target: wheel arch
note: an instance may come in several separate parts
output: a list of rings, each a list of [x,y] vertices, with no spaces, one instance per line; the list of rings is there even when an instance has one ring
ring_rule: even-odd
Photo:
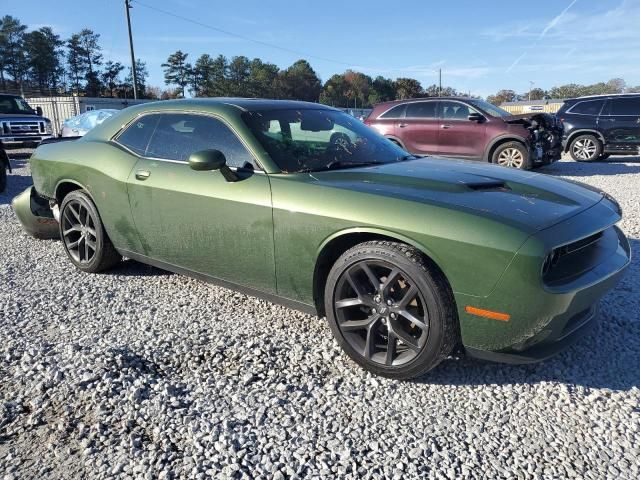
[[[395,143],[401,147],[402,149],[406,150],[406,147],[403,141],[394,135],[385,135],[385,138]]]
[[[430,266],[438,270],[447,281],[449,288],[453,291],[448,278],[431,251],[412,239],[400,234],[383,230],[370,228],[355,228],[334,233],[324,241],[318,249],[313,276],[313,298],[315,309],[320,317],[325,316],[324,305],[324,292],[328,275],[332,267],[340,256],[349,249],[363,242],[379,240],[397,242],[412,246],[419,251]]]
[[[577,136],[588,134],[594,135],[595,137],[599,139],[603,146],[603,148],[606,143],[603,134],[597,130],[593,129],[577,129],[579,130],[572,131],[568,137],[564,147],[564,152],[568,152],[570,148],[571,144]]]
[[[82,190],[93,200],[91,193],[81,184],[73,180],[65,179],[59,181],[54,190],[54,198],[56,202],[60,205],[65,196],[71,192],[77,190]]]
[[[526,139],[513,135],[503,135],[493,139],[486,148],[484,157],[484,161],[491,163],[493,155],[496,149],[501,145],[505,143],[512,142],[519,142],[529,153],[529,151]]]

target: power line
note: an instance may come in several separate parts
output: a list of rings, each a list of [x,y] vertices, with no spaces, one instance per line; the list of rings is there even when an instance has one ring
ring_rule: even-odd
[[[151,10],[179,19],[220,33],[254,43],[305,57],[350,67],[354,66],[353,64],[337,60],[310,54],[271,43],[255,39],[249,37],[212,26],[199,21],[182,16],[166,10],[149,5],[138,0],[128,0],[131,2]]]

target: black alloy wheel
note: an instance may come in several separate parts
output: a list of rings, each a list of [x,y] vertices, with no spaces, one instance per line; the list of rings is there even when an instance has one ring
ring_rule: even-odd
[[[80,190],[69,193],[64,199],[60,211],[60,235],[66,252],[73,264],[82,271],[93,273],[98,272],[111,267],[120,261],[122,257],[115,249],[103,228],[99,214],[90,197]]]
[[[337,260],[328,276],[325,291],[325,309],[334,337],[349,356],[366,369],[380,375],[399,379],[417,377],[434,367],[451,352],[459,337],[455,303],[448,283],[440,271],[417,250],[401,243],[381,241],[373,241],[360,244],[347,251]]]
[[[353,349],[372,362],[388,366],[405,364],[413,360],[424,346],[429,331],[429,321],[424,300],[415,284],[406,274],[390,264],[374,260],[363,260],[354,264],[343,273],[338,282],[334,301],[338,325],[345,339]]]

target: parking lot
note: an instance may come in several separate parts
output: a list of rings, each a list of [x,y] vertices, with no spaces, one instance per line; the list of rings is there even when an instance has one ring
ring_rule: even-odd
[[[634,257],[625,279],[603,300],[598,329],[567,351],[541,364],[518,366],[484,363],[459,356],[448,360],[419,381],[398,382],[372,376],[353,364],[335,343],[324,320],[221,288],[130,261],[105,274],[87,275],[72,268],[59,242],[36,240],[24,234],[9,204],[12,197],[32,183],[27,156],[15,157],[7,191],[0,195],[0,468],[6,478],[136,477],[159,478],[543,478],[639,478],[640,446],[640,157],[613,157],[602,163],[577,163],[567,160],[542,168],[540,173],[573,179],[602,188],[619,200],[624,213],[621,226],[631,241]]]

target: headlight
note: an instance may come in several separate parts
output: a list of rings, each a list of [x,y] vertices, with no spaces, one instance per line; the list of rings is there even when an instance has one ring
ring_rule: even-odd
[[[46,121],[48,122],[45,122],[45,130],[47,134],[52,134],[53,132],[52,125],[50,121]]]

